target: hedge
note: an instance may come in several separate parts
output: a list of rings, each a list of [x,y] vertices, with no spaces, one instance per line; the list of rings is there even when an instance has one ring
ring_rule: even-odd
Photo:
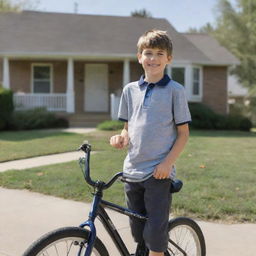
[[[14,109],[13,98],[13,94],[11,90],[3,88],[0,84],[0,130],[7,128],[9,120],[10,117]]]
[[[14,111],[12,115],[9,122],[9,129],[12,130],[25,130],[38,129],[68,127],[68,121],[65,119],[56,117],[54,113],[50,112],[49,112],[44,108],[37,108],[28,110],[20,111]]]
[[[228,130],[236,130],[249,131],[252,127],[252,123],[248,118],[241,115],[221,115],[216,113],[208,107],[206,105],[199,103],[190,103],[189,106],[192,118],[191,128],[201,129],[205,129]]]

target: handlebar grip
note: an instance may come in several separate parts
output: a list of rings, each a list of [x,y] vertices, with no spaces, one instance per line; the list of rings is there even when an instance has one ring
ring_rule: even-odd
[[[81,150],[85,152],[86,153],[90,153],[91,149],[91,145],[87,142],[89,141],[84,141],[84,143],[80,146],[78,150]]]

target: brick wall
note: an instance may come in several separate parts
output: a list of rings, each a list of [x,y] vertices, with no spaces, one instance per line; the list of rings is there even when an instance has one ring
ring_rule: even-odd
[[[203,103],[211,108],[216,112],[222,114],[227,114],[228,112],[228,102],[227,83],[227,67],[226,67],[207,66],[203,68],[203,98],[202,103]]]
[[[40,60],[29,61],[25,60],[10,60],[9,64],[10,74],[10,83],[11,89],[15,92],[21,92],[30,93],[31,91],[31,76],[32,68],[31,68],[33,63],[43,63],[52,64],[53,70],[53,93],[65,93],[66,91],[66,78],[67,62],[65,61],[54,61],[48,60],[50,61]]]
[[[10,85],[11,89],[15,92],[19,92],[30,93],[31,91],[31,63],[30,61],[14,60],[9,60],[10,83]]]

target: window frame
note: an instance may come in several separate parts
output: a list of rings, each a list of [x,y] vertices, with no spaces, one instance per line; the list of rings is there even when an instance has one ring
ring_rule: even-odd
[[[51,94],[53,91],[53,64],[49,63],[32,63],[31,68],[31,92],[37,94]],[[49,80],[50,84],[50,91],[48,92],[43,93],[39,93],[35,92],[34,87],[34,81],[35,83],[34,74],[34,67],[50,67],[50,76]]]
[[[203,89],[203,71],[202,66],[196,65],[191,65],[191,72],[190,79],[191,77],[190,86],[191,86],[190,89],[189,97],[190,101],[195,102],[200,102],[202,101]],[[198,94],[194,94],[193,92],[194,80],[194,69],[198,69],[199,71],[199,88],[199,92]]]

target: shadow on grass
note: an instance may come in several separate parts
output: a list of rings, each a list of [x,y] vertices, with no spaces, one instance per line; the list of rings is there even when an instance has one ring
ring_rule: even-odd
[[[4,131],[0,132],[0,140],[5,141],[23,141],[36,139],[54,136],[54,137],[59,136],[65,136],[67,137],[72,136],[75,134],[73,133],[65,132],[49,130],[45,129],[47,130],[34,130],[14,131]]]

